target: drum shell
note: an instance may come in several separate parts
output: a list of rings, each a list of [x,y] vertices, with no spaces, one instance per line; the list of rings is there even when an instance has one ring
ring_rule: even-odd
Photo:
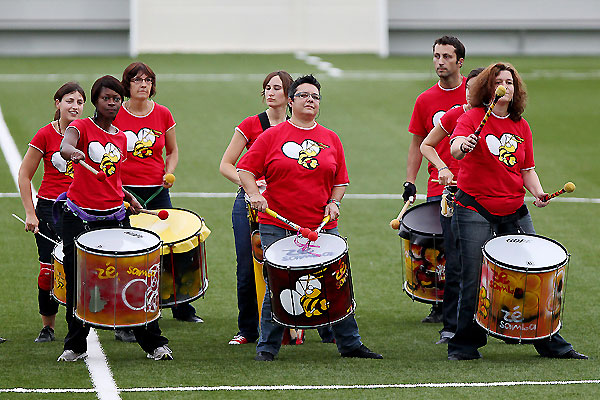
[[[308,329],[333,324],[342,320],[354,312],[355,308],[348,251],[346,246],[345,252],[329,262],[300,267],[290,267],[272,263],[265,254],[265,265],[267,273],[267,280],[270,293],[273,318],[276,322],[287,327],[299,329]],[[300,283],[315,278],[320,286],[319,293],[316,297],[301,295],[305,294],[299,287]],[[322,233],[319,235],[330,235]],[[289,238],[279,239],[284,240]]]
[[[62,241],[55,246],[55,247],[52,253],[53,261],[53,273],[52,280],[53,284],[51,292],[52,297],[60,304],[66,305],[66,279],[64,271],[63,260],[64,255],[62,248]]]
[[[404,281],[403,288],[409,297],[416,301],[431,304],[443,303],[445,280],[445,255],[442,229],[440,221],[440,201],[434,201],[421,204],[411,208],[405,213],[400,226],[399,234],[401,238]]]
[[[76,239],[77,255],[76,307],[75,316],[87,324],[104,329],[127,328],[145,325],[159,318],[160,314],[158,304],[159,293],[160,253],[160,240],[157,235],[149,231],[145,232],[156,236],[158,244],[150,248],[134,251],[120,252],[104,251],[88,248],[80,244],[78,240],[81,235]],[[144,231],[144,230],[133,228],[126,229]]]
[[[482,247],[483,259],[475,318],[476,322],[493,337],[515,339],[526,342],[543,339],[557,333],[562,325],[562,312],[564,308],[564,298],[568,265],[568,254],[562,245],[552,240],[535,235],[512,235],[525,237],[529,236],[541,238],[551,241],[564,250],[565,259],[559,263],[545,268],[530,268],[508,265],[497,260],[486,251],[486,245]]]

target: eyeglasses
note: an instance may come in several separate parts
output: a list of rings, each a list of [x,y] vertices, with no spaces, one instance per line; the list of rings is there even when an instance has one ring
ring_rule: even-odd
[[[143,78],[135,77],[131,79],[131,82],[138,84],[142,82],[144,82],[148,84],[152,84],[153,83],[153,79],[149,77],[145,78]]]
[[[303,92],[299,92],[295,94],[295,97],[298,97],[304,100],[308,99],[309,96],[313,98],[312,99],[316,101],[320,101],[322,98],[322,96],[318,94],[314,93]]]

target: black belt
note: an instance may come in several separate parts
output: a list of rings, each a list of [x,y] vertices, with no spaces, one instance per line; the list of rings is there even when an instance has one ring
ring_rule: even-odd
[[[496,225],[512,223],[518,221],[529,213],[525,203],[518,210],[511,214],[503,216],[493,215],[479,203],[475,199],[474,197],[459,189],[455,197],[456,201],[460,203],[463,207],[472,207],[489,222]]]

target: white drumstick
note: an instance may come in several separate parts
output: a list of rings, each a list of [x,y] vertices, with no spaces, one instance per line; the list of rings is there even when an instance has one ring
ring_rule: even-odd
[[[42,233],[38,231],[37,235],[38,234],[42,237],[57,245],[59,244],[58,242],[50,238]],[[26,222],[18,216],[17,215],[13,213],[12,216],[16,218],[16,219],[20,221],[25,225],[26,225]]]

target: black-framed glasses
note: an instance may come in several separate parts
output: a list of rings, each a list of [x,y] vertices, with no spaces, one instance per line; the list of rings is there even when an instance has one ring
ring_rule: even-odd
[[[303,92],[299,92],[294,95],[294,96],[304,100],[308,99],[309,96],[313,98],[312,99],[316,101],[320,101],[322,98],[322,96],[318,94],[314,93]]]
[[[144,82],[148,84],[152,84],[153,83],[153,79],[149,77],[143,78],[137,77],[135,77],[131,79],[131,82],[138,84],[142,82]]]

